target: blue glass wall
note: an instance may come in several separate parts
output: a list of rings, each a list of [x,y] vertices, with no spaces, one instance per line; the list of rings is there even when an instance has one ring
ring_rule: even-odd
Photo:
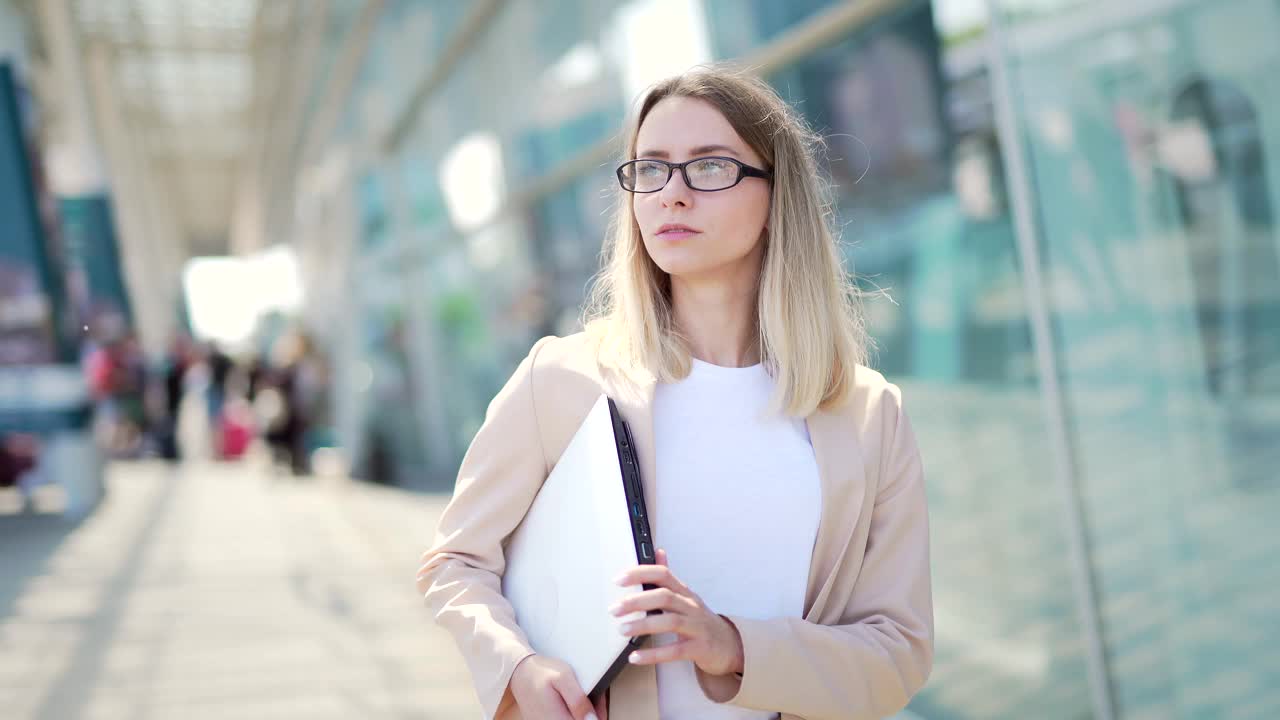
[[[1120,718],[1272,718],[1280,712],[1280,563],[1273,562],[1280,545],[1272,520],[1280,510],[1280,233],[1275,221],[1280,148],[1280,4],[1247,0],[1127,4],[1124,13],[1097,1],[1043,9],[1044,15],[1010,18],[1015,111],[1029,155],[1045,277],[1096,582],[1108,663]]]

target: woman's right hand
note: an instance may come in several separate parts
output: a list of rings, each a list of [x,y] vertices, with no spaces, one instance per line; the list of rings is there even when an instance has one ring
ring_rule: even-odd
[[[517,665],[510,682],[512,693],[523,717],[551,720],[607,720],[607,706],[603,699],[594,707],[588,697],[579,684],[570,665],[557,659],[535,654],[524,659]]]

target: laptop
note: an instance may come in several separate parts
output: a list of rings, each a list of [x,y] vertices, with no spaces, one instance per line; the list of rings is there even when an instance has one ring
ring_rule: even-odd
[[[537,653],[564,661],[571,666],[582,688],[595,700],[626,666],[628,654],[643,643],[644,637],[626,638],[617,632],[620,620],[644,617],[639,611],[630,618],[614,618],[607,609],[640,588],[616,586],[614,579],[629,567],[656,562],[640,477],[638,458],[631,432],[612,399],[602,394],[585,418],[537,494],[521,524],[508,539],[501,591],[515,609],[516,619]]]

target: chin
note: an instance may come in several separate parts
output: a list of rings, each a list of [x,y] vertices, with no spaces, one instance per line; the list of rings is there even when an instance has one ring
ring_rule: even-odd
[[[658,267],[669,275],[680,276],[698,275],[713,271],[724,263],[718,259],[703,257],[695,253],[665,251],[650,255]]]

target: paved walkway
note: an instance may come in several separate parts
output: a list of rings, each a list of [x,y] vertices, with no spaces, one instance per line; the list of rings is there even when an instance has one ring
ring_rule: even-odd
[[[481,715],[465,670],[449,638],[431,624],[413,589],[413,574],[445,499],[335,480],[298,481],[244,465],[194,465],[172,468],[156,462],[112,465],[105,503],[85,521],[73,525],[52,514],[0,512],[0,702],[5,720],[143,719],[406,718],[475,718]]]

